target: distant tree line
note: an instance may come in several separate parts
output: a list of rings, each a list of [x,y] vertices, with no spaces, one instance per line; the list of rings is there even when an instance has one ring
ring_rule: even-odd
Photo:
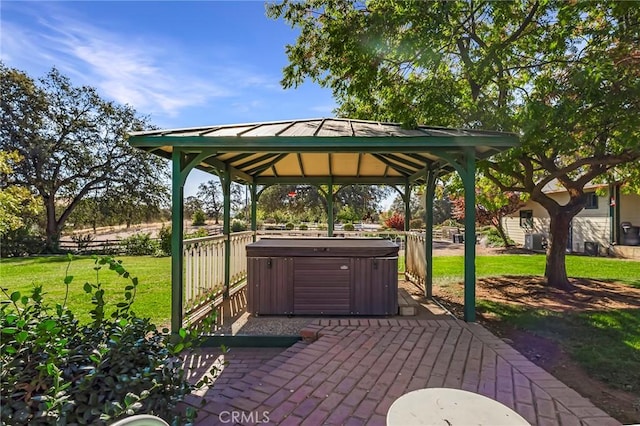
[[[34,251],[56,252],[62,231],[70,224],[96,226],[117,223],[129,224],[160,217],[168,199],[168,169],[164,160],[132,147],[126,141],[128,132],[154,128],[146,118],[139,116],[131,106],[118,104],[101,98],[94,88],[86,86],[74,86],[69,79],[54,68],[42,78],[36,80],[19,70],[7,67],[0,62],[0,150],[3,154],[0,161],[4,170],[0,189],[3,195],[21,192],[23,199],[38,206],[24,211],[4,210],[22,218],[18,226],[3,226],[0,233],[3,255]]]

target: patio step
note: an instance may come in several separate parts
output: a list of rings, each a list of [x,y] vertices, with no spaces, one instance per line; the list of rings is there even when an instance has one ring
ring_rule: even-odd
[[[414,300],[405,289],[399,288],[398,290],[398,294],[399,316],[413,316],[417,315],[418,309],[420,305],[415,299]]]

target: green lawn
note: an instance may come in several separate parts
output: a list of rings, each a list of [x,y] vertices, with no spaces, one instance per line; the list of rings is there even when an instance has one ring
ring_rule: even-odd
[[[567,255],[566,260],[567,273],[569,277],[616,281],[640,288],[640,261],[634,261],[617,259]],[[478,277],[509,275],[527,275],[540,276],[544,275],[546,255],[540,254],[531,255],[512,255],[478,256],[476,260],[476,273]],[[464,263],[464,256],[440,256],[433,259],[434,278],[445,280],[458,279],[463,277]]]
[[[483,300],[479,300],[477,307],[479,314],[490,313],[498,320],[511,326],[555,341],[592,376],[620,389],[640,394],[640,309],[613,309],[605,311],[571,312],[557,312],[541,309],[530,309],[525,307]]]
[[[9,293],[16,291],[29,294],[35,285],[42,285],[45,293],[45,300],[54,305],[63,301],[65,292],[64,276],[68,266],[68,274],[74,277],[69,290],[68,305],[81,320],[88,320],[91,296],[83,291],[84,282],[96,283],[96,271],[93,270],[94,260],[89,257],[77,257],[69,264],[65,256],[0,259],[0,271],[1,287],[9,289]],[[139,282],[136,299],[133,309],[139,316],[151,318],[157,326],[164,326],[170,323],[170,257],[159,258],[147,256],[136,257],[124,256],[117,258],[122,260],[125,268],[133,276],[138,276]],[[100,271],[100,281],[105,289],[105,297],[107,301],[122,301],[124,288],[130,281],[120,277],[106,267]],[[3,293],[0,299],[7,299]]]

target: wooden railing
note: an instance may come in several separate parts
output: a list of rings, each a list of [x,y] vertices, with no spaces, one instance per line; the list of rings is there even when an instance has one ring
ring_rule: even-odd
[[[184,317],[190,321],[206,316],[213,308],[221,303],[225,282],[225,235],[220,235],[212,236],[187,240],[183,241],[184,268]],[[246,278],[246,245],[252,241],[252,232],[231,233],[230,240],[230,288],[237,286]]]
[[[253,241],[253,232],[249,231],[239,232],[231,234],[231,247],[230,270],[230,288],[246,279],[247,271],[247,267],[246,246]]]
[[[412,232],[407,234],[407,248],[405,252],[405,274],[408,279],[419,284],[423,284],[426,279],[426,268],[425,245],[425,233]]]

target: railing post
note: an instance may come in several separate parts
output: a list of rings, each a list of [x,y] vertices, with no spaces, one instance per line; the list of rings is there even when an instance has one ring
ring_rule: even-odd
[[[327,232],[329,237],[334,237],[334,221],[333,200],[334,196],[333,191],[333,179],[330,179],[328,187],[327,200],[327,208],[328,224],[328,228]]]
[[[257,184],[253,181],[251,184],[251,190],[250,194],[251,200],[251,229],[253,233],[253,242],[255,242],[257,238],[257,203],[258,199],[257,190]]]
[[[230,199],[231,177],[228,167],[225,167],[222,179],[223,194],[224,198],[223,207],[223,234],[225,237],[224,270],[225,268],[224,291],[224,298],[229,298],[230,276],[230,258],[231,254],[230,227]]]

